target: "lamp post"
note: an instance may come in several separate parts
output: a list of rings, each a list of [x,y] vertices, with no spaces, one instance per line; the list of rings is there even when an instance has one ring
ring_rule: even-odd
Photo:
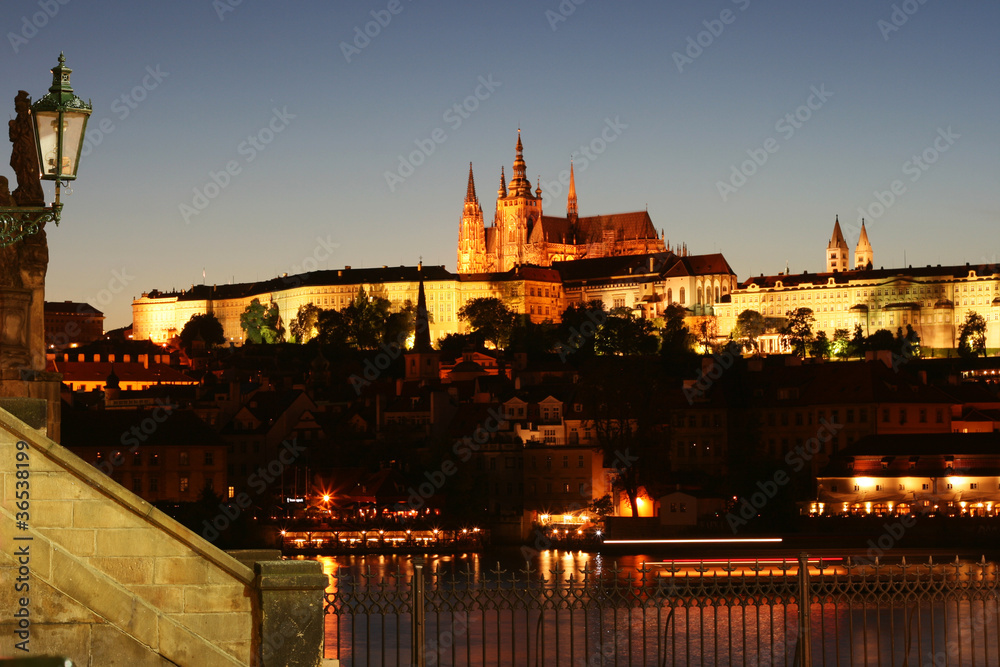
[[[77,171],[88,119],[92,111],[91,105],[74,95],[70,82],[71,69],[66,67],[64,54],[60,54],[58,65],[52,69],[53,81],[48,93],[32,105],[30,111],[40,174],[39,179],[55,181],[55,200],[51,206],[0,207],[0,248],[8,246],[40,230],[50,220],[58,225],[61,215],[62,205],[60,201],[61,187],[76,179]]]

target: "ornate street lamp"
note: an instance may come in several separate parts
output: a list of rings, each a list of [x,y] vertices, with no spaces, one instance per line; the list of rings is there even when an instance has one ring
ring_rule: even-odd
[[[64,54],[60,54],[58,65],[52,69],[53,81],[48,93],[31,106],[30,111],[41,180],[55,181],[55,200],[51,207],[0,207],[0,247],[6,247],[27,236],[35,233],[50,221],[58,224],[61,216],[60,190],[62,185],[68,186],[76,177],[88,119],[92,111],[91,105],[74,95],[70,82],[71,69],[66,67]]]

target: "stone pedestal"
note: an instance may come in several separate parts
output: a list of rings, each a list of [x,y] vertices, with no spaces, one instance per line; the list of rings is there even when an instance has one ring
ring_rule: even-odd
[[[330,581],[322,570],[322,564],[317,561],[275,560],[255,562],[254,567],[256,573],[261,618],[260,639],[262,667],[318,667],[323,664],[325,612],[325,591]]]
[[[61,374],[19,370],[2,370],[0,374],[0,408],[6,410],[32,427],[43,431],[48,438],[58,443],[61,438]]]

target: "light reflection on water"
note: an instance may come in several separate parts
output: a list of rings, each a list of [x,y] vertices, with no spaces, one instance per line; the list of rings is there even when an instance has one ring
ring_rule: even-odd
[[[521,664],[541,656],[544,664],[613,664],[602,659],[592,663],[589,658],[611,649],[616,664],[657,664],[669,656],[671,662],[698,664],[792,664],[798,640],[797,610],[794,605],[760,603],[750,605],[677,607],[668,618],[654,609],[598,612],[599,631],[591,627],[594,618],[580,617],[540,618],[536,612],[504,612],[504,630],[494,632],[492,619],[487,625],[484,615],[469,614],[467,631],[460,616],[427,614],[427,633],[432,642],[452,634],[459,639],[459,657],[463,654],[462,642],[469,642],[473,653],[491,656],[487,664]],[[914,632],[914,615],[909,606],[897,603],[879,608],[869,603],[812,606],[814,664],[916,664],[1000,665],[1000,619],[994,594],[991,602],[949,604],[920,609],[916,614],[916,625],[925,630]],[[552,570],[562,571],[561,579],[589,577],[608,580],[615,570],[637,579],[635,570],[647,562],[663,559],[646,555],[605,555],[575,551],[550,550],[538,553],[529,561],[531,569],[553,578]],[[461,582],[464,576],[491,581],[502,571],[501,582],[513,582],[526,565],[518,548],[479,553],[425,556],[425,572]],[[416,555],[371,555],[317,557],[328,575],[371,576],[370,582],[394,576],[412,577]],[[386,635],[408,657],[409,621],[373,615],[358,625],[363,636],[384,641]],[[345,666],[353,659],[380,662],[384,653],[377,646],[360,641],[361,636],[338,638]],[[326,623],[329,648],[339,628],[332,615]],[[439,664],[457,664],[437,647],[433,653]],[[564,651],[574,644],[578,651],[571,661]],[[543,630],[549,644],[538,646],[538,636]],[[552,642],[562,636],[562,653]],[[336,578],[332,579],[330,591],[336,590]],[[642,653],[633,658],[632,646]]]

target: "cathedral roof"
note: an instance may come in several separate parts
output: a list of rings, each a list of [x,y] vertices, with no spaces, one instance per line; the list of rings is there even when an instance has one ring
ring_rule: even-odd
[[[563,242],[583,244],[603,242],[605,230],[615,231],[615,241],[641,239],[655,240],[659,238],[647,211],[580,217],[574,222],[567,217],[542,216],[540,224],[536,225],[528,242],[540,242],[544,240],[551,242]]]
[[[837,216],[835,220],[835,224],[831,239],[829,246],[830,248],[837,247],[842,247],[846,248],[847,244],[840,227],[839,222],[839,216]]]
[[[635,255],[624,255],[558,262],[553,262],[553,268],[558,270],[564,281],[569,282],[581,280],[598,280],[625,276],[630,277],[646,275],[651,278],[725,274],[736,275],[721,254],[678,256],[671,252],[660,252]]]

